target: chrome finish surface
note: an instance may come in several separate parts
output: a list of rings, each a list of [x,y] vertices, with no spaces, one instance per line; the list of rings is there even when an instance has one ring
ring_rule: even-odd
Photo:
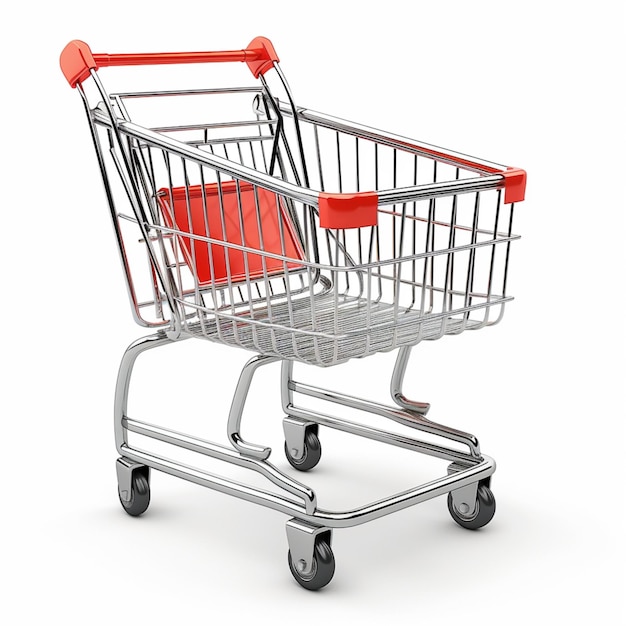
[[[244,367],[235,390],[227,423],[227,432],[229,439],[234,447],[242,454],[260,460],[264,460],[268,458],[271,452],[271,448],[245,442],[240,435],[241,420],[247,396],[254,374],[259,367],[277,360],[275,357],[269,357],[260,355],[249,360]]]
[[[281,399],[282,408],[285,414],[289,415],[289,409],[293,404],[294,394],[290,384],[293,382],[293,373],[294,365],[293,361],[287,360],[283,360],[281,363],[281,375],[280,379]]]
[[[137,357],[142,353],[151,349],[172,343],[172,342],[164,333],[161,332],[139,339],[132,343],[126,350],[123,356],[119,367],[115,391],[114,406],[114,431],[116,448],[119,454],[123,456],[121,449],[127,442],[126,429],[123,422],[127,412],[129,388],[133,370]]]
[[[464,444],[468,446],[471,458],[476,459],[480,458],[480,452],[478,440],[475,436],[431,421],[418,414],[398,410],[384,405],[337,392],[319,388],[294,381],[291,381],[289,386],[292,391],[305,395],[373,414],[378,415],[414,429]],[[295,416],[305,418],[306,415],[313,421],[330,425],[333,418],[319,414],[319,417],[313,418],[314,413],[302,410],[295,406],[291,405],[287,407],[287,412]],[[429,449],[435,456],[442,456],[443,448],[419,442],[425,449]],[[337,428],[344,430],[353,429],[354,425],[344,420],[336,420]]]
[[[289,515],[297,515],[306,518],[307,512],[304,505],[288,497],[276,494],[224,477],[210,473],[202,469],[190,466],[177,461],[160,456],[138,449],[133,449],[123,446],[123,452],[125,457],[160,471],[194,483],[253,503],[262,505]]]
[[[316,537],[323,533],[327,533],[330,543],[332,534],[328,528],[315,526],[298,519],[292,518],[286,524],[286,530],[289,548],[293,562],[299,573],[305,576],[311,572],[313,568],[313,561],[315,542]]]
[[[404,346],[398,350],[396,361],[392,376],[390,388],[392,398],[396,404],[402,408],[425,416],[430,408],[430,404],[428,403],[413,401],[405,397],[402,391],[404,377],[411,350],[411,346]]]
[[[445,460],[456,460],[468,462],[473,459],[480,458],[454,449],[424,441],[415,438],[360,424],[356,422],[333,416],[328,415],[313,411],[292,406],[289,410],[293,415],[305,420],[351,434],[414,451]]]
[[[476,172],[488,171],[494,169],[506,170],[507,166],[446,149],[410,138],[394,134],[323,113],[302,107],[298,107],[297,114],[301,119],[329,129],[335,130],[382,144],[401,150],[408,150],[415,153],[421,153],[427,155],[438,153],[442,158],[446,155],[458,159],[466,159],[477,164]],[[291,108],[284,102],[279,102],[279,109],[286,115],[292,115]]]
[[[261,505],[310,523],[328,528],[346,528],[362,524],[448,493],[452,490],[480,480],[489,476],[495,471],[495,464],[491,458],[486,456],[479,463],[453,475],[449,475],[358,508],[345,511],[328,511],[317,507],[314,513],[308,513],[304,505],[289,498],[231,480],[179,462],[136,449],[131,449],[124,446],[123,453],[125,457],[136,462],[183,479],[250,502]]]
[[[133,471],[138,468],[144,466],[123,457],[116,460],[116,471],[118,484],[119,498],[125,502],[130,502],[132,497],[132,479]]]
[[[271,191],[311,205],[317,204],[318,195],[315,191],[300,187],[296,185],[268,175],[262,172],[217,155],[208,153],[196,147],[176,140],[130,122],[119,122],[120,131],[130,138],[138,140],[147,146],[163,149],[170,154],[180,157],[192,163],[208,166],[214,170],[243,181],[260,186]]]
[[[171,430],[129,418],[126,414],[130,381],[137,356],[148,350],[173,343],[163,332],[135,341],[124,353],[118,376],[115,405],[115,421],[116,443],[123,460],[117,464],[120,491],[129,491],[132,470],[138,463],[196,483],[288,514],[315,525],[330,528],[348,527],[371,520],[442,494],[453,488],[463,494],[463,488],[491,475],[495,469],[495,463],[488,457],[476,458],[471,455],[428,443],[291,406],[287,407],[294,416],[285,419],[294,429],[309,423],[321,424],[379,441],[454,461],[447,476],[418,487],[350,511],[332,512],[318,509],[316,494],[308,487],[286,475],[262,458],[254,458],[245,447],[242,452]],[[203,455],[256,472],[300,501],[251,486],[137,449],[128,443],[128,433],[134,433]],[[284,363],[282,368],[283,400],[291,403],[294,392],[325,399],[335,404],[348,406],[397,421],[416,429],[415,419],[410,414],[377,404],[291,381],[293,363]],[[244,368],[239,396],[234,403],[238,408],[233,423],[239,425],[243,406],[252,375],[259,366],[275,359],[259,359],[250,360]]]
[[[452,490],[450,493],[452,494],[453,504],[455,508],[463,517],[470,518],[473,516],[476,510],[477,496],[477,491],[478,483],[472,483],[461,488]]]
[[[210,457],[260,473],[273,483],[293,495],[300,497],[305,502],[305,509],[308,514],[312,514],[316,507],[316,497],[314,492],[308,487],[296,481],[278,470],[272,465],[261,460],[253,458],[248,454],[241,454],[224,446],[171,430],[127,418],[125,418],[123,423],[128,432],[132,432]]]
[[[407,399],[400,389],[408,355],[402,348],[498,323],[510,298],[505,292],[511,242],[518,238],[511,230],[513,206],[502,204],[503,167],[474,159],[465,167],[453,160],[467,157],[297,108],[281,69],[276,67],[279,90],[288,101],[278,106],[265,76],[258,87],[125,93],[109,96],[93,74],[102,101],[90,110],[86,94],[84,100],[109,203],[136,321],[146,326],[166,325],[168,337],[195,336],[269,356],[327,367],[378,352],[401,349],[392,382],[392,398],[402,408],[425,415],[427,404]],[[351,194],[374,189],[379,200],[376,226],[332,230],[320,226],[319,193]],[[250,98],[242,110],[235,108],[223,119],[193,120],[160,119],[149,127],[131,110],[137,101],[161,111],[154,103],[167,102],[174,116],[179,102],[239,99]],[[146,274],[133,271],[126,227],[136,229],[147,254]],[[153,299],[137,295],[142,277]],[[122,194],[116,193],[113,177],[121,181]],[[198,189],[206,189],[208,195],[199,197]],[[147,314],[153,305],[154,320]]]
[[[304,449],[306,428],[314,423],[289,416],[283,419],[283,428],[286,445],[293,459],[298,460],[304,456]]]
[[[478,501],[477,495],[478,491],[478,481],[451,491],[453,505],[458,515],[470,521],[477,511]],[[469,467],[466,463],[457,461],[449,465],[447,471],[449,475],[454,475],[459,472],[463,472]],[[491,480],[491,474],[480,481],[489,487]]]
[[[430,404],[409,399],[403,390],[411,348],[419,343],[499,323],[511,296],[507,291],[514,209],[502,193],[506,167],[298,107],[277,63],[251,87],[172,89],[165,85],[153,90],[107,92],[95,70],[77,86],[89,124],[134,319],[139,325],[160,330],[129,345],[120,362],[114,400],[115,445],[121,457],[116,465],[121,501],[130,503],[133,471],[145,466],[288,515],[287,536],[294,567],[305,577],[311,573],[316,537],[333,529],[356,526],[448,493],[461,516],[475,515],[478,484],[488,484],[496,462],[481,453],[476,436],[426,419]],[[253,378],[259,367],[279,360],[286,449],[296,461],[304,456],[306,428],[319,425],[452,462],[444,476],[348,510],[330,511],[318,507],[316,491],[270,464],[271,447],[245,441],[241,434],[244,409]],[[191,336],[254,352],[240,374],[226,421],[227,446],[128,417],[129,386],[137,357],[144,352]],[[393,407],[293,380],[294,361],[324,368],[392,349],[398,351],[390,386]],[[351,204],[367,193],[376,193],[375,217],[365,226],[325,227],[348,209],[360,218],[360,206]],[[216,474],[174,458],[182,450],[221,462]],[[392,424],[398,433],[333,414],[345,409]],[[268,484],[262,488],[226,475],[236,466]],[[134,445],[140,439],[172,449],[172,459]],[[333,406],[329,414],[301,405],[307,398]],[[165,372],[156,392],[172,392]]]

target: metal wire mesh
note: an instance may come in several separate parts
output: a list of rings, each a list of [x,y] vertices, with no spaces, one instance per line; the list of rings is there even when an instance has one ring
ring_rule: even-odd
[[[500,189],[463,189],[462,182],[475,180],[476,173],[380,136],[374,137],[356,128],[306,115],[291,116],[257,87],[184,93],[184,97],[243,100],[253,115],[234,117],[234,107],[229,106],[227,120],[155,126],[149,129],[130,124],[120,124],[122,147],[112,132],[105,115],[97,116],[108,151],[125,185],[126,195],[136,187],[139,206],[117,214],[118,223],[143,223],[149,235],[142,240],[149,249],[148,263],[152,296],[137,308],[153,305],[163,324],[178,316],[183,333],[263,353],[325,366],[499,322],[507,301],[506,282],[514,205],[504,205]],[[310,189],[335,193],[381,192],[418,186],[432,190],[398,203],[380,203],[375,226],[346,229],[321,229],[316,203],[289,189]],[[154,99],[156,94],[121,94],[111,98],[125,118],[130,100]],[[453,193],[441,192],[441,182],[461,183]],[[181,98],[181,93],[159,93],[157,98]],[[290,182],[287,191],[267,180]],[[199,153],[211,155],[209,164]]]

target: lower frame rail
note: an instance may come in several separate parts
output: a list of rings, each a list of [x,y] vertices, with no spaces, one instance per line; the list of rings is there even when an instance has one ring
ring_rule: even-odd
[[[484,454],[481,461],[471,465],[456,465],[456,472],[352,510],[335,512],[315,507],[315,497],[303,504],[285,496],[277,494],[227,478],[213,474],[201,469],[125,445],[120,448],[124,458],[202,486],[260,505],[325,528],[345,528],[359,525],[442,495],[487,478],[495,472],[495,461]],[[291,479],[287,478],[286,484],[282,482],[283,474],[267,462],[241,457],[236,451],[162,428],[149,425],[126,418],[126,425],[129,430],[190,450],[259,472],[276,484],[290,491],[286,486]]]
[[[428,443],[411,438],[409,447],[436,457],[453,460],[462,460],[472,463],[482,459],[478,439],[472,434],[427,419],[424,415],[425,411],[414,411],[400,406],[392,407],[365,399],[296,381],[293,377],[293,361],[283,361],[281,371],[281,391],[283,410],[287,415],[314,422],[395,445],[402,445],[405,439],[392,436],[386,431],[367,428],[351,422],[297,406],[293,403],[295,393],[382,417],[413,429],[467,446],[469,455],[451,448]],[[400,385],[401,381],[392,384]]]
[[[394,409],[384,405],[294,381],[289,382],[289,391],[294,392],[384,417],[408,427],[463,443],[469,446],[470,454],[444,446],[439,445],[353,422],[345,419],[296,406],[291,400],[283,407],[288,415],[346,432],[382,442],[417,451],[432,456],[448,460],[454,460],[473,464],[482,458],[476,438],[471,435],[431,422],[418,415],[414,415],[400,409]]]
[[[129,431],[207,456],[255,471],[260,473],[274,484],[303,499],[305,506],[306,514],[312,514],[316,507],[316,495],[310,488],[296,481],[279,471],[272,465],[261,460],[244,456],[235,450],[223,446],[174,431],[128,418],[123,418],[123,425]],[[123,451],[124,456],[133,457],[128,455],[129,448]],[[240,483],[232,483],[242,487]],[[206,476],[216,477],[207,473]]]

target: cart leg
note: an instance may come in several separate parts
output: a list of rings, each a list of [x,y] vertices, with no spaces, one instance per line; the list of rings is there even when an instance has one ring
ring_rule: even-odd
[[[127,431],[124,425],[127,409],[129,388],[135,361],[140,354],[150,349],[174,342],[170,339],[162,332],[161,332],[142,338],[134,342],[128,347],[123,356],[119,367],[115,393],[114,408],[114,429],[116,448],[123,457],[122,446],[127,445]]]
[[[281,400],[284,413],[289,413],[289,409],[293,404],[293,391],[292,387],[293,379],[293,361],[283,360],[281,364]]]
[[[328,584],[334,575],[335,567],[334,556],[330,547],[332,535],[331,529],[312,525],[304,521],[293,518],[287,522],[286,528],[289,547],[288,560],[290,569],[297,582],[306,589],[317,590]]]
[[[321,456],[321,445],[319,437],[319,426],[315,422],[290,415],[290,409],[293,405],[292,375],[293,371],[293,361],[283,360],[281,370],[281,396],[283,409],[287,415],[283,420],[283,427],[285,438],[285,455],[291,466],[300,471],[307,471],[313,468],[319,463]]]
[[[116,448],[121,456],[116,463],[116,469],[118,484],[118,494],[124,510],[131,516],[138,516],[145,512],[150,502],[150,468],[125,457],[123,448],[127,446],[127,431],[126,427],[128,396],[133,369],[137,357],[144,351],[174,342],[164,332],[157,333],[140,339],[132,343],[126,350],[123,356],[119,367],[115,393],[114,408],[114,429]]]
[[[394,402],[402,408],[425,416],[430,408],[430,404],[411,400],[405,397],[402,392],[403,381],[411,350],[410,346],[399,348],[391,382],[391,395]]]
[[[245,442],[240,435],[240,429],[243,412],[248,392],[250,388],[253,377],[257,369],[261,366],[280,360],[278,357],[258,355],[248,361],[242,370],[234,395],[229,414],[227,426],[227,431],[228,437],[232,445],[243,455],[259,460],[266,460],[269,456],[271,452],[271,448]]]

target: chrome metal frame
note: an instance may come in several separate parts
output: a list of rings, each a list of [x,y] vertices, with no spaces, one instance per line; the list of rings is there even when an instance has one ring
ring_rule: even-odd
[[[351,510],[329,511],[318,508],[315,491],[287,475],[270,462],[271,448],[244,443],[239,430],[247,396],[254,374],[260,366],[278,360],[270,357],[254,357],[245,365],[234,395],[228,422],[228,437],[233,448],[224,446],[175,431],[136,420],[127,415],[129,387],[136,359],[143,352],[174,343],[165,333],[159,332],[135,342],[128,347],[122,359],[117,380],[114,411],[116,448],[123,461],[118,467],[121,494],[126,494],[130,489],[130,474],[135,467],[143,465],[216,490],[287,514],[319,531],[356,526],[452,491],[459,510],[473,512],[477,483],[490,477],[495,470],[495,462],[489,457],[480,453],[478,442],[474,436],[431,422],[418,413],[391,407],[297,382],[293,377],[293,361],[282,361],[281,378],[281,394],[287,430],[311,424],[316,424],[446,460],[451,462],[449,473],[443,477]],[[259,473],[289,495],[283,495],[232,480],[226,476],[213,474],[168,458],[163,458],[128,444],[128,433],[134,433]],[[294,394],[312,397],[391,420],[408,428],[465,444],[468,449],[467,453],[444,445],[437,445],[414,437],[364,425],[294,405]],[[288,444],[298,448],[292,436]]]
[[[511,232],[511,222],[502,228],[496,216],[494,227],[483,232],[477,227],[480,193],[487,191],[500,194],[504,175],[476,169],[469,177],[437,181],[437,169],[428,184],[417,184],[417,172],[412,184],[396,187],[396,150],[414,155],[416,167],[421,148],[410,140],[296,107],[282,72],[274,65],[288,104],[273,97],[263,75],[260,88],[139,92],[108,95],[94,69],[90,76],[103,102],[92,110],[82,85],[76,86],[82,96],[105,189],[135,322],[158,331],[131,344],[123,354],[118,373],[114,406],[114,426],[120,499],[130,502],[133,472],[145,466],[289,515],[287,537],[294,564],[304,574],[311,571],[316,538],[334,529],[356,526],[450,492],[456,510],[469,517],[475,512],[478,483],[488,483],[496,468],[493,459],[481,453],[476,436],[426,419],[430,404],[409,399],[404,393],[403,384],[412,346],[422,340],[498,323],[510,298],[506,293],[509,244],[518,237]],[[216,172],[222,222],[224,218],[221,176],[241,182],[279,195],[305,252],[301,259],[289,258],[283,241],[281,253],[253,251],[263,258],[263,276],[257,279],[246,273],[245,282],[234,286],[229,271],[227,286],[196,284],[186,290],[179,275],[192,263],[180,259],[180,236],[211,246],[216,244],[233,252],[251,253],[244,245],[178,230],[164,222],[156,204],[157,188],[150,160],[152,147],[182,162],[188,195],[187,163]],[[242,418],[253,377],[261,366],[281,360],[280,384],[286,446],[296,460],[303,456],[306,430],[314,424],[445,460],[449,463],[445,476],[349,510],[329,511],[318,507],[315,491],[271,464],[271,447],[248,442],[241,436]],[[257,351],[241,372],[226,423],[227,446],[134,419],[128,415],[128,398],[135,362],[142,353],[197,335]],[[360,286],[352,301],[358,314],[366,310],[368,328],[375,328],[370,316],[398,315],[398,302],[384,306],[381,293],[372,298],[372,283],[389,280],[397,293],[406,285],[414,291],[403,321],[419,330],[403,343],[395,338],[380,350],[399,348],[389,388],[393,407],[294,380],[294,361],[300,360],[326,366],[377,351],[370,347],[338,357],[336,350],[325,363],[318,342],[357,335],[362,328],[298,329],[292,318],[298,314],[296,295],[306,294],[312,304],[300,314],[306,317],[315,306],[327,308],[338,319],[338,288],[344,275],[346,293],[351,275]],[[402,222],[396,254],[385,259],[371,257],[379,235],[372,230],[365,244],[358,240],[358,261],[350,253],[345,233],[317,230],[319,191],[310,187],[315,164],[303,150],[303,133],[314,129],[320,189],[325,190],[319,147],[319,128],[336,132],[338,154],[341,135],[360,139],[393,149],[394,166],[392,187],[378,190],[380,212],[392,221],[395,252],[397,220]],[[272,148],[263,168],[256,169],[217,154],[218,141],[209,138],[209,129],[228,127],[228,123],[148,128],[132,122],[124,102],[130,98],[241,92],[255,94],[256,121],[235,123],[242,128],[258,127],[259,136],[243,136],[231,142],[241,151],[240,141],[267,141]],[[261,474],[278,493],[206,471],[139,448],[129,443],[133,433],[211,458]],[[128,221],[137,227],[152,271],[153,301],[141,301],[137,294],[122,231]],[[502,294],[492,296],[490,275],[486,294],[474,293],[474,256],[479,248],[495,250],[496,244],[507,247]],[[300,403],[307,398],[390,421],[404,429],[403,434],[310,409]],[[416,251],[414,232],[412,252],[404,248],[404,223],[409,205],[426,200],[429,204],[427,218],[411,215],[412,223],[427,222],[425,250]],[[277,347],[276,333],[286,330],[277,320],[282,306],[290,319],[288,330],[313,343],[314,356],[303,358],[297,346],[285,356]],[[453,310],[459,319],[451,321],[448,302],[462,294],[452,288],[452,258],[458,251],[469,255],[465,301]],[[455,232],[469,229],[456,222],[457,195],[475,193],[474,220],[470,243],[458,243]],[[131,210],[123,214],[117,205],[98,132],[107,133],[110,154]],[[282,262],[285,269],[284,292],[275,293],[265,265],[271,260]],[[449,223],[437,222],[434,203],[443,196],[454,197]],[[267,352],[259,348],[258,336],[246,343],[235,328],[246,323],[253,338],[265,332],[273,339]],[[448,259],[444,287],[436,287],[432,278],[434,258]],[[448,245],[435,249],[434,228],[445,225],[450,231]],[[201,140],[179,141],[168,134],[193,130],[203,133]],[[432,310],[433,294],[439,291],[444,305],[439,313]],[[402,279],[399,272],[405,263],[412,263],[413,277]],[[489,319],[488,309],[496,304],[501,309],[497,319]],[[288,138],[287,119],[294,123],[295,144]],[[471,313],[485,309],[483,320],[470,321]],[[224,330],[228,323],[236,335],[226,342]],[[148,306],[155,306],[156,320],[143,314]],[[423,277],[416,277],[416,259],[423,263]],[[362,183],[356,158],[356,187],[359,192]],[[291,289],[290,276],[300,276],[300,285]],[[436,438],[437,444],[419,437],[419,432]],[[248,304],[250,317],[244,317],[241,308]],[[360,253],[369,244],[370,258]],[[266,306],[268,319],[257,314]],[[327,245],[328,259],[319,253]],[[228,139],[221,139],[226,156]],[[292,271],[287,269],[289,262],[298,266]],[[422,301],[415,305],[418,290]]]

